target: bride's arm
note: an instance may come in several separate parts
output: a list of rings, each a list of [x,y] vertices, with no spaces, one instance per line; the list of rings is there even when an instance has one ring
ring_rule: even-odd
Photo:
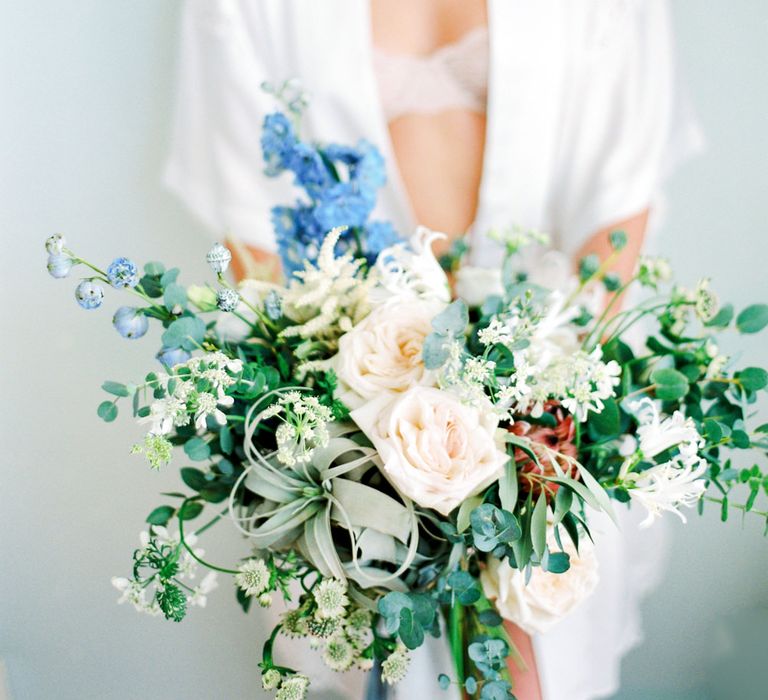
[[[587,255],[594,254],[598,256],[602,263],[613,251],[609,241],[609,236],[612,231],[623,230],[627,235],[627,243],[624,249],[620,252],[616,261],[611,270],[617,273],[623,281],[627,280],[633,273],[643,245],[650,210],[646,209],[635,216],[600,230],[591,237],[587,241],[578,251],[576,262]]]
[[[276,282],[280,280],[281,274],[281,263],[278,255],[258,248],[240,243],[233,239],[228,239],[226,243],[232,252],[232,271],[235,278],[238,282],[244,279],[258,279]]]

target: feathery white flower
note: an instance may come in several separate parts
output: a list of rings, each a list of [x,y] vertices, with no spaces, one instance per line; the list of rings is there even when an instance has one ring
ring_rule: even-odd
[[[648,515],[639,527],[647,527],[665,511],[675,513],[684,523],[687,519],[679,509],[683,506],[692,507],[701,497],[706,489],[703,478],[707,468],[706,461],[702,459],[686,460],[677,458],[641,472],[630,472],[624,479],[631,499],[640,503],[648,511]]]

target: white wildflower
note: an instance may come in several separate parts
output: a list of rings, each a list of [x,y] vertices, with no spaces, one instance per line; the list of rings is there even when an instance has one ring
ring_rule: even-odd
[[[684,459],[679,457],[662,464],[654,466],[641,472],[630,472],[623,479],[631,499],[640,503],[648,512],[647,518],[641,523],[641,527],[647,527],[665,511],[675,513],[685,523],[687,518],[678,509],[683,506],[692,507],[700,499],[706,489],[703,478],[708,467],[704,459]]]
[[[199,585],[194,588],[188,600],[190,606],[206,607],[207,602],[207,595],[218,587],[217,575],[215,571],[210,571],[201,581]]]
[[[265,671],[262,675],[262,688],[267,691],[276,689],[280,684],[282,677],[280,673],[277,669],[272,668]]]
[[[268,589],[270,582],[270,572],[265,562],[261,559],[250,559],[238,567],[239,573],[235,575],[235,584],[249,597],[254,596],[258,596]]]
[[[279,417],[282,422],[276,431],[277,457],[280,462],[288,466],[309,463],[316,448],[327,446],[330,439],[328,424],[333,421],[332,411],[326,406],[320,403],[317,397],[310,395],[303,395],[297,391],[291,391],[282,395],[276,403],[261,413],[262,420],[268,417]]]
[[[337,634],[330,638],[326,644],[323,656],[323,660],[330,669],[337,672],[342,672],[348,670],[352,665],[355,659],[355,652],[354,648],[348,639],[342,634]]]
[[[676,411],[671,417],[661,418],[658,403],[645,396],[644,398],[631,403],[628,407],[638,420],[639,425],[637,435],[642,459],[651,459],[661,453],[674,447],[678,447],[679,451],[685,456],[695,457],[698,449],[703,443],[692,419],[684,416],[680,411]]]
[[[388,684],[393,685],[401,681],[407,673],[410,661],[410,657],[406,648],[401,644],[382,662],[382,680]]]
[[[694,292],[694,309],[697,316],[701,321],[705,323],[711,320],[716,316],[720,306],[718,298],[710,288],[710,281],[707,277],[698,282],[697,286]]]
[[[310,681],[306,676],[299,674],[295,674],[283,680],[275,696],[275,700],[305,700]]]
[[[346,606],[349,605],[349,599],[346,595],[347,586],[345,582],[339,579],[327,578],[319,583],[313,591],[313,596],[317,605],[316,616],[321,619],[329,619],[342,617],[345,613]]]
[[[407,244],[399,243],[382,251],[379,255],[370,278],[376,281],[376,286],[372,291],[372,301],[377,304],[395,298],[415,298],[446,303],[450,302],[451,295],[447,278],[432,250],[433,241],[445,235],[419,226]]]

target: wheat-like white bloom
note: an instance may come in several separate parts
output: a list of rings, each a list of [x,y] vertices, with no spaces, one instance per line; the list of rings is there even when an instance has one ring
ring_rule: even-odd
[[[364,279],[361,273],[362,260],[354,258],[348,254],[336,257],[334,253],[335,246],[344,228],[335,228],[327,235],[318,254],[316,265],[306,262],[304,271],[296,272],[288,288],[281,293],[284,315],[295,323],[282,330],[283,337],[314,338],[324,340],[334,347],[335,341],[370,312],[369,291],[374,282],[372,276]]]

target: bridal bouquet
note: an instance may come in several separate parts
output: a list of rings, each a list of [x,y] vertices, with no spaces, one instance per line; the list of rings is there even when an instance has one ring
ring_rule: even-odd
[[[81,258],[57,235],[46,241],[51,275],[64,278],[76,267],[87,269],[74,294],[86,310],[102,306],[105,286],[121,289],[135,304],[117,308],[112,323],[123,338],[141,338],[153,319],[163,327],[158,367],[134,383],[104,382],[108,397],[96,412],[109,423],[123,407],[148,429],[145,439],[131,449],[157,470],[179,463],[183,491],[168,493],[150,514],[129,577],[112,579],[124,600],[141,611],[179,622],[226,576],[243,610],[283,597],[288,606],[265,643],[261,663],[263,686],[282,700],[304,698],[311,679],[272,651],[278,634],[307,638],[333,671],[375,667],[385,683],[396,683],[406,675],[410,655],[428,636],[445,636],[455,663],[435,680],[443,689],[457,683],[468,696],[491,700],[514,697],[506,657],[515,655],[502,623],[507,619],[530,633],[546,630],[592,592],[599,576],[589,528],[596,512],[613,519],[617,507],[641,508],[649,525],[662,514],[716,502],[725,520],[733,509],[768,517],[754,505],[768,478],[749,455],[768,451],[768,424],[753,428],[755,397],[768,383],[764,368],[738,368],[717,349],[716,337],[727,330],[753,334],[768,325],[768,306],[759,303],[739,311],[718,302],[706,279],[691,290],[669,285],[670,267],[661,259],[642,259],[632,280],[621,281],[608,272],[614,260],[583,259],[578,276],[559,290],[535,283],[515,263],[522,246],[542,240],[535,232],[507,231],[494,234],[507,252],[500,273],[458,270],[455,301],[446,275],[430,250],[435,234],[423,228],[403,242],[384,224],[367,223],[382,178],[378,152],[367,143],[350,150],[302,143],[288,117],[272,115],[267,122],[263,147],[273,175],[290,170],[310,199],[275,211],[281,250],[293,273],[283,285],[248,279],[233,287],[224,276],[231,256],[223,244],[214,245],[207,257],[215,277],[206,286],[183,286],[177,269],[118,258],[104,269]],[[219,522],[235,530],[251,548],[241,562],[212,564],[198,544],[204,532]],[[647,289],[645,302],[619,309],[630,285]],[[642,343],[631,347],[627,333],[644,320]],[[616,253],[627,241],[618,231],[610,237]],[[605,292],[599,309],[589,299],[596,288]]]

